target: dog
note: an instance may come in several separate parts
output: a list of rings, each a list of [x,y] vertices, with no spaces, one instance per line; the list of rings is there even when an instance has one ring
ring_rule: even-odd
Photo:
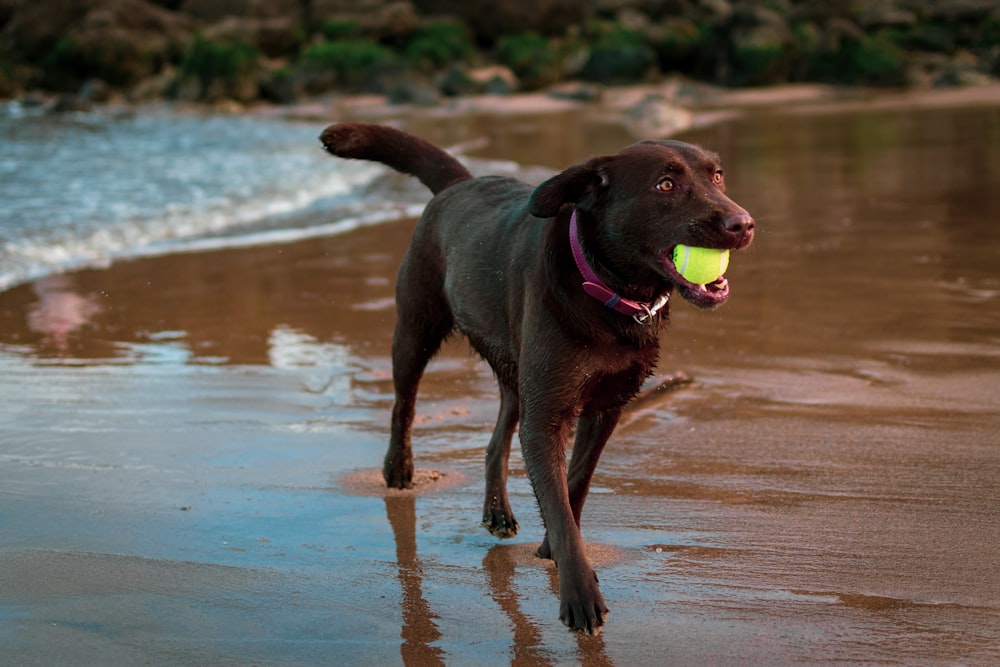
[[[570,629],[589,634],[600,633],[608,612],[579,530],[581,513],[598,460],[623,411],[659,362],[659,333],[667,322],[670,296],[676,293],[697,307],[710,308],[725,302],[730,290],[725,276],[703,286],[684,279],[668,258],[677,244],[732,250],[747,248],[754,236],[755,219],[725,194],[725,180],[718,155],[681,141],[644,141],[572,166],[535,187],[506,176],[474,177],[456,158],[427,141],[391,127],[360,123],[329,125],[319,139],[330,155],[378,162],[418,178],[434,195],[415,227],[412,242],[400,266],[396,290],[397,319],[391,347],[395,398],[383,475],[389,488],[410,488],[414,470],[410,436],[418,385],[426,366],[446,338],[458,331],[492,368],[499,386],[500,405],[497,423],[486,450],[486,493],[482,525],[499,538],[514,536],[519,528],[505,490],[512,434],[518,426],[523,456],[546,530],[537,556],[554,559],[558,569],[560,618]],[[568,469],[565,449],[576,426]]]

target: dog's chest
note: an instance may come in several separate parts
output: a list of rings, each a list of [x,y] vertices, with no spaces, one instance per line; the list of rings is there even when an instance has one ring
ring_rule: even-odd
[[[599,351],[595,355],[592,349],[589,360],[581,367],[580,388],[580,405],[586,409],[600,411],[624,406],[637,394],[642,384],[652,372],[658,360],[658,346],[639,349],[623,349],[614,346]]]

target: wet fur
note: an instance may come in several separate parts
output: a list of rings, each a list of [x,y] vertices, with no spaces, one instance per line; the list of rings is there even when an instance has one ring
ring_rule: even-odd
[[[608,308],[583,292],[568,240],[569,217],[575,207],[588,260],[609,286],[630,299],[648,302],[676,288],[697,306],[715,305],[729,293],[709,299],[664,270],[662,255],[677,244],[739,249],[751,243],[753,218],[726,196],[717,155],[678,141],[645,142],[572,166],[535,188],[512,178],[491,176],[475,178],[454,158],[428,142],[387,126],[337,123],[325,129],[320,140],[332,155],[381,162],[420,179],[435,195],[415,228],[412,243],[401,265],[396,289],[397,317],[392,349],[395,402],[383,472],[388,487],[407,488],[414,477],[411,435],[417,389],[425,367],[447,335],[460,331],[494,370],[499,386],[501,410],[486,452],[486,494],[482,525],[499,537],[512,537],[519,529],[506,492],[507,468],[512,436],[517,425],[527,471],[547,530],[537,554],[556,561],[559,573],[560,618],[572,629],[597,634],[608,613],[579,530],[580,516],[597,462],[625,407],[655,367],[659,356],[658,332],[666,328],[666,309],[645,325]],[[576,433],[568,469],[564,450],[575,425]],[[655,186],[667,177],[672,187],[666,193]]]

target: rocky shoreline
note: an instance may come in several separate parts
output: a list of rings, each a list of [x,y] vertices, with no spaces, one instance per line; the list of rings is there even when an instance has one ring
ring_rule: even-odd
[[[456,3],[433,0],[87,0],[77,2],[0,0],[0,97],[73,110],[107,102],[138,103],[165,100],[217,105],[294,104],[328,94],[376,94],[393,104],[435,107],[454,99],[480,95],[498,97],[544,90],[552,97],[595,101],[607,86],[667,85],[680,79],[698,83],[692,86],[747,88],[797,83],[901,89],[976,86],[993,82],[1000,73],[1000,8],[993,0],[889,0],[843,3],[816,0],[625,0],[499,0]]]

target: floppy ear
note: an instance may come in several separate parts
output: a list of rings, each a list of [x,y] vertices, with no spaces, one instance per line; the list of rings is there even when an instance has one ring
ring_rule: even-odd
[[[536,187],[529,199],[528,205],[529,211],[534,217],[545,218],[554,217],[564,203],[576,203],[583,199],[590,190],[607,185],[607,178],[602,167],[604,160],[599,157],[581,164],[575,165],[552,177]]]

